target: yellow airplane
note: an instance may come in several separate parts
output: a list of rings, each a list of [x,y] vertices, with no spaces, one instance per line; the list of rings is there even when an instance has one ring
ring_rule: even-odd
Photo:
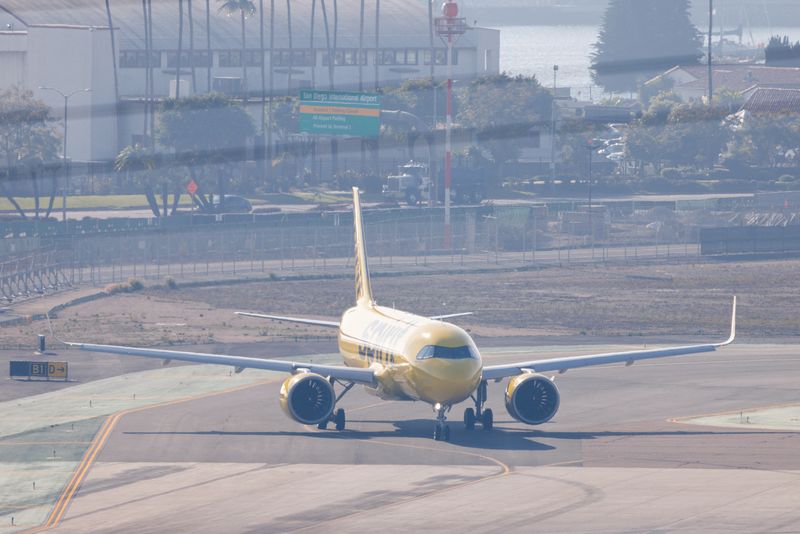
[[[154,349],[69,342],[65,344],[82,350],[211,364],[230,365],[239,373],[247,367],[289,373],[280,390],[280,405],[287,415],[300,423],[325,429],[331,421],[339,431],[345,428],[346,417],[344,410],[335,406],[351,388],[359,384],[382,399],[422,401],[431,405],[436,415],[433,436],[435,440],[449,440],[450,430],[445,417],[453,406],[471,398],[473,405],[465,409],[463,419],[466,429],[472,430],[478,421],[486,431],[493,427],[493,411],[485,407],[488,381],[510,378],[505,393],[505,406],[512,417],[526,424],[537,425],[550,421],[559,408],[560,396],[553,379],[542,374],[550,372],[565,373],[568,369],[623,362],[629,365],[638,360],[707,352],[731,343],[735,336],[736,297],[733,301],[730,335],[724,342],[666,348],[533,360],[516,363],[484,366],[478,349],[469,334],[459,327],[443,320],[471,313],[462,313],[425,317],[377,305],[372,295],[358,189],[353,187],[355,247],[355,281],[356,305],[344,312],[339,322],[243,312],[238,315],[338,328],[338,347],[344,361],[344,366]],[[335,389],[337,383],[342,389],[337,395]]]

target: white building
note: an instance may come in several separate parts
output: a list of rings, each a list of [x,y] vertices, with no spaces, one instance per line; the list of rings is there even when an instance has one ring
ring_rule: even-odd
[[[69,157],[76,161],[107,161],[143,133],[142,98],[145,92],[147,60],[142,2],[131,0],[110,0],[111,26],[103,0],[0,0],[0,90],[19,84],[53,107],[57,117],[62,117],[64,101],[56,92],[38,89],[45,85],[67,93],[85,88],[92,91],[77,94],[69,100]],[[366,2],[362,40],[360,36],[360,0],[338,0],[338,13],[332,13],[333,2],[326,2],[331,49],[335,40],[333,83],[336,89],[369,91],[415,78],[444,77],[446,70],[446,50],[439,37],[430,38],[427,5],[424,0],[405,0],[381,3],[376,33],[376,2]],[[247,88],[254,116],[260,116],[259,100],[262,90],[278,95],[308,87],[330,89],[329,53],[320,1],[291,0],[291,42],[286,2],[275,2],[274,35],[270,38],[270,2],[264,2],[264,50],[260,48],[259,11],[245,21]],[[214,90],[241,96],[241,21],[237,13],[231,17],[219,12],[219,0],[212,0],[207,14],[205,1],[183,0],[183,24],[180,78],[181,95]],[[178,4],[176,0],[152,0],[152,43],[151,61],[155,94],[166,99],[175,88],[179,25]],[[455,79],[464,79],[499,73],[499,31],[474,27],[458,40],[453,57]],[[112,32],[119,86],[115,89]],[[261,54],[265,63],[265,85],[261,85]],[[312,4],[316,5],[312,32]],[[433,16],[439,16],[437,3]]]

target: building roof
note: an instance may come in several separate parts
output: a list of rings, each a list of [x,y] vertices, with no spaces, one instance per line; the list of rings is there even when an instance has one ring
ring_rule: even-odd
[[[50,24],[108,27],[104,0],[0,0],[0,11],[5,11],[26,26]],[[419,43],[418,48],[429,47],[427,3],[423,0],[400,0],[380,3],[380,47],[408,47],[410,42]],[[141,0],[110,0],[113,25],[119,32],[119,49],[144,49],[144,34],[142,4]],[[177,48],[178,4],[175,0],[152,0],[153,44],[156,49],[167,50]],[[241,29],[239,16],[229,16],[219,11],[220,0],[211,0],[210,20],[211,46],[215,49],[241,49]],[[337,0],[338,14],[337,48],[357,48],[359,39],[360,0]],[[310,48],[310,24],[312,0],[291,0],[292,42],[294,48]],[[195,49],[206,48],[206,13],[204,0],[193,0],[192,5]],[[275,1],[275,48],[287,48],[289,39],[287,9],[287,2]],[[375,2],[367,2],[365,8],[364,49],[374,48],[375,34]],[[325,48],[325,34],[320,0],[316,4],[314,31],[314,48]],[[257,48],[259,44],[259,12],[246,21],[246,39],[248,48]],[[184,0],[184,23],[183,46],[187,50],[189,37],[188,0]],[[264,0],[265,48],[269,42],[269,1]],[[332,0],[326,4],[331,41],[333,37],[334,16]],[[475,46],[468,31],[459,41],[459,46]],[[441,41],[435,36],[434,46],[443,46]],[[261,0],[252,0],[258,10]]]
[[[800,114],[800,89],[759,88],[751,95],[742,107],[742,109],[752,113],[777,114]]]
[[[755,86],[764,87],[800,88],[800,68],[786,67],[769,67],[761,65],[745,64],[732,64],[728,65],[712,65],[713,81],[715,88],[726,88],[733,91],[742,92]],[[707,66],[701,65],[691,65],[687,66],[676,66],[659,76],[646,83],[650,83],[661,77],[667,77],[679,70],[689,75],[691,79],[683,83],[679,83],[675,86],[684,89],[692,89],[705,90],[708,85],[708,77]]]

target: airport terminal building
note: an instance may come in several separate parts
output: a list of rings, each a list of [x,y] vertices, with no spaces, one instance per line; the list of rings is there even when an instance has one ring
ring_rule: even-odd
[[[321,0],[293,0],[289,2],[252,2],[256,10],[243,21],[239,12],[227,15],[218,0],[151,0],[151,15],[145,18],[142,3],[135,0],[110,0],[108,11],[104,0],[0,0],[0,91],[16,85],[26,88],[53,108],[55,117],[63,118],[64,99],[56,91],[38,89],[50,86],[66,94],[86,88],[92,91],[77,94],[69,100],[69,158],[75,161],[110,161],[121,148],[141,139],[147,72],[153,72],[153,89],[157,100],[173,96],[179,88],[181,96],[216,91],[240,98],[248,94],[248,110],[259,117],[261,91],[281,96],[305,88],[371,91],[409,79],[445,77],[447,57],[444,42],[429,33],[428,6],[424,0],[406,0],[399,2],[364,2],[363,19],[360,0],[340,0],[323,4]],[[499,73],[499,30],[473,27],[457,40],[452,60],[454,77],[461,80]],[[152,48],[148,56],[145,34],[151,34]],[[261,83],[261,55],[264,61],[264,87]],[[242,68],[242,31],[246,80]],[[440,16],[438,3],[433,10],[433,17]],[[263,50],[260,29],[263,19]]]

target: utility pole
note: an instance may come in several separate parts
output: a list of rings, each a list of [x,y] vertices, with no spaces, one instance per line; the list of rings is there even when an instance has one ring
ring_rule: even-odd
[[[451,141],[452,119],[452,78],[453,46],[458,37],[464,33],[467,28],[465,18],[458,18],[458,4],[454,1],[446,1],[442,7],[442,16],[436,19],[436,32],[447,45],[447,86],[446,109],[445,154],[445,190],[444,194],[445,212],[445,249],[451,249],[451,230],[450,193],[452,185],[452,152]]]
[[[79,89],[67,94],[64,93],[58,89],[51,87],[43,86],[39,86],[39,90],[47,90],[55,92],[61,96],[64,100],[64,128],[63,151],[64,175],[64,181],[62,189],[62,221],[66,223],[66,199],[69,186],[69,168],[67,156],[68,110],[68,102],[71,97],[79,93],[86,92],[91,92],[90,88]]]
[[[553,65],[553,99],[551,105],[551,156],[550,160],[551,180],[551,188],[555,182],[555,153],[556,131],[556,101],[557,73],[559,69],[559,65]]]
[[[707,94],[708,105],[711,106],[713,97],[713,81],[712,58],[713,23],[714,8],[713,7],[713,0],[709,0],[709,18],[708,41],[707,66],[708,72],[708,96]]]

